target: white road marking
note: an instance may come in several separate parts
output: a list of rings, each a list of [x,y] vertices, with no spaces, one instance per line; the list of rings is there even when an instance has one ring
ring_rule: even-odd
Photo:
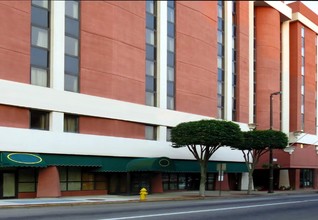
[[[111,218],[101,219],[99,220],[121,220],[132,219],[147,218],[165,216],[179,215],[188,214],[198,213],[207,212],[212,212],[229,210],[240,209],[244,209],[260,207],[273,206],[291,204],[301,203],[312,202],[317,202],[318,200],[318,199],[315,199],[311,200],[305,200],[286,202],[273,203],[257,205],[242,206],[223,208],[212,209],[196,210],[192,211],[176,212],[169,213],[153,214],[136,216],[122,217]]]

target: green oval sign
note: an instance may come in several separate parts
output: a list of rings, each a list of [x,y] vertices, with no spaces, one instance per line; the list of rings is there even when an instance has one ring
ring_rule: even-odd
[[[22,153],[11,153],[7,155],[7,159],[12,161],[16,163],[27,164],[37,164],[42,162],[42,158],[39,156],[34,154]]]
[[[167,159],[160,159],[159,161],[159,165],[162,167],[166,167],[170,165],[170,161]]]

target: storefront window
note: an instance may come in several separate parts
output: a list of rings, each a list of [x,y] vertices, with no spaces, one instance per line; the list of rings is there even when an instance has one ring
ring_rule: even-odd
[[[164,191],[171,190],[199,190],[200,180],[200,174],[198,173],[166,173],[162,174],[162,179],[163,189]],[[207,176],[206,190],[212,190],[214,189],[215,175],[214,173],[209,173]]]
[[[82,176],[82,190],[94,190],[94,174],[92,173],[83,173]]]
[[[18,172],[18,191],[21,192],[36,192],[37,176],[35,169],[19,169]]]
[[[186,178],[185,174],[179,174],[178,183],[178,188],[179,190],[183,190],[186,189]]]
[[[89,190],[105,190],[107,187],[107,179],[105,174],[95,173],[93,173],[89,172],[77,167],[59,167],[60,183],[61,192],[62,191],[68,191]]]
[[[178,178],[177,174],[171,174],[170,176],[169,189],[172,190],[177,190],[178,188]]]
[[[313,170],[309,169],[301,169],[300,174],[300,187],[303,188],[313,187]]]

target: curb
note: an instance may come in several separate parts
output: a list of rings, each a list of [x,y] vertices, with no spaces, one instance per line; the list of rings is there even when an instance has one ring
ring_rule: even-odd
[[[230,194],[222,195],[221,196],[217,195],[207,195],[203,197],[194,194],[192,195],[185,195],[177,196],[150,198],[148,197],[146,200],[142,201],[139,199],[115,200],[104,201],[100,201],[104,199],[94,199],[92,198],[90,202],[88,198],[87,201],[81,201],[75,202],[77,201],[67,202],[60,202],[58,201],[50,203],[27,204],[29,203],[21,204],[11,204],[5,205],[7,204],[0,205],[0,209],[12,208],[45,207],[69,206],[93,205],[113,204],[134,203],[156,202],[167,201],[179,201],[192,200],[217,199],[224,199],[243,198],[254,197],[277,196],[282,195],[289,196],[287,195],[307,194],[311,194],[318,193],[318,190],[311,190],[309,191],[290,191],[282,192],[280,191],[276,193],[275,192],[270,194],[266,192],[258,193],[253,192],[249,195],[245,192],[234,194]]]

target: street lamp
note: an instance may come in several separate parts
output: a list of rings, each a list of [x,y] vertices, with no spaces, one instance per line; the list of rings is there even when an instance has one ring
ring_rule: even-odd
[[[273,193],[273,182],[274,178],[273,171],[273,149],[271,148],[269,148],[269,188],[268,193]],[[283,93],[280,90],[279,92],[275,92],[270,94],[270,130],[274,129],[273,128],[273,112],[272,108],[273,104],[272,105],[274,95],[279,95]]]

